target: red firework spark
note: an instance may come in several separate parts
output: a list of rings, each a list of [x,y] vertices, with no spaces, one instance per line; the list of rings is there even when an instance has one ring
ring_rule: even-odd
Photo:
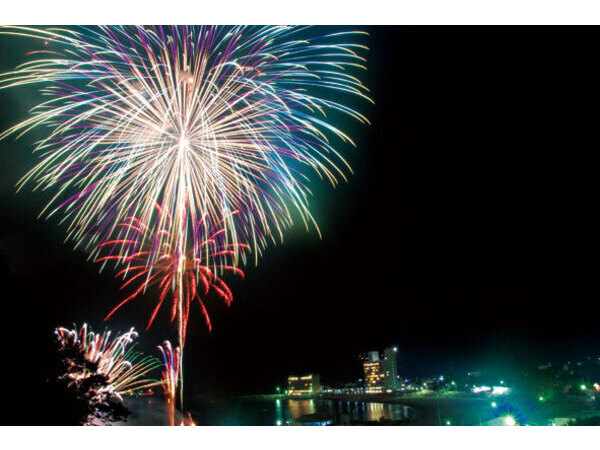
[[[208,225],[201,219],[193,228],[193,239],[181,248],[192,248],[181,253],[174,245],[168,230],[172,216],[158,205],[154,206],[163,220],[157,221],[166,225],[155,232],[138,218],[130,217],[118,225],[118,238],[104,242],[98,246],[98,253],[106,252],[105,256],[98,257],[95,262],[104,263],[111,261],[127,266],[116,274],[117,278],[123,277],[124,282],[120,289],[135,287],[134,292],[122,301],[106,316],[105,320],[109,319],[117,310],[151,287],[158,287],[158,301],[148,322],[147,329],[151,326],[156,316],[168,297],[172,298],[171,321],[176,320],[178,309],[178,298],[182,297],[181,323],[185,339],[191,304],[197,299],[210,332],[212,328],[210,319],[205,303],[206,298],[212,291],[229,306],[233,299],[232,291],[219,275],[223,273],[234,273],[244,278],[244,272],[234,264],[239,256],[249,249],[249,245],[227,242],[226,229],[220,224],[207,230]],[[181,270],[181,278],[177,277]]]

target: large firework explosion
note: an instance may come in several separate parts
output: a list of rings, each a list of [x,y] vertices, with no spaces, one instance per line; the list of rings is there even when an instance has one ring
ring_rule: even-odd
[[[163,238],[176,248],[183,234],[191,233],[191,225],[206,215],[209,229],[223,220],[229,241],[252,244],[255,261],[268,241],[283,240],[283,230],[292,224],[294,209],[305,226],[316,225],[308,206],[310,172],[335,184],[350,170],[329,139],[335,137],[352,144],[351,137],[329,122],[327,114],[343,114],[367,123],[365,116],[332,99],[352,95],[369,101],[366,88],[353,73],[364,68],[366,47],[356,42],[364,32],[353,31],[316,36],[306,27],[206,27],[202,26],[146,27],[113,26],[54,29],[2,27],[0,33],[37,38],[47,46],[33,53],[34,59],[0,76],[0,89],[37,84],[48,99],[33,108],[29,118],[0,134],[0,138],[45,126],[50,130],[34,149],[42,159],[19,183],[19,188],[30,181],[38,189],[51,189],[55,194],[42,213],[49,216],[60,212],[68,226],[68,237],[93,250],[113,233],[118,223],[131,216],[170,232]],[[174,218],[169,225],[155,215],[154,202],[163,205]]]

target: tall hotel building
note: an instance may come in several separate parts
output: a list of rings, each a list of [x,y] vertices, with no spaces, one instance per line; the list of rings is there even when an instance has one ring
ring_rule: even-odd
[[[385,378],[383,364],[379,357],[379,353],[376,351],[371,351],[361,357],[363,364],[365,387],[365,393],[380,393],[384,392],[385,386]]]
[[[384,386],[386,392],[394,392],[400,389],[401,384],[398,376],[397,363],[397,347],[388,347],[384,349],[383,360]]]

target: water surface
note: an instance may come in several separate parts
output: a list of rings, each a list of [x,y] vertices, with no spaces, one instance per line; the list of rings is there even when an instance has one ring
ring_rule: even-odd
[[[282,425],[291,424],[303,416],[317,414],[322,417],[330,418],[334,424],[354,424],[385,420],[389,421],[410,420],[416,416],[413,408],[404,405],[373,402],[340,401],[320,399],[293,399],[287,400],[281,399],[264,401],[236,400],[229,403],[215,403],[192,409],[192,415],[198,424],[215,425]]]

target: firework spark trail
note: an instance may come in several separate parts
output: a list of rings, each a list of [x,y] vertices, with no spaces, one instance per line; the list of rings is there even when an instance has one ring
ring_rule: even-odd
[[[127,332],[111,338],[112,332],[107,330],[103,333],[95,333],[85,324],[80,328],[69,329],[61,327],[56,329],[55,333],[63,347],[72,347],[81,348],[86,360],[97,364],[97,373],[106,376],[109,386],[98,394],[113,394],[122,400],[122,396],[136,390],[145,389],[161,384],[155,380],[144,378],[148,373],[160,366],[159,360],[153,357],[144,357],[141,353],[134,350],[133,340],[138,336],[133,327]],[[76,377],[81,374],[71,374]]]
[[[174,349],[169,341],[164,341],[164,343],[158,347],[161,353],[163,360],[162,385],[166,396],[174,401],[176,395],[179,376],[178,374],[179,366],[179,361],[180,351],[179,347]]]
[[[158,346],[163,359],[162,382],[162,387],[167,398],[169,414],[169,421],[171,426],[174,426],[175,422],[175,404],[177,391],[177,387],[179,382],[179,370],[181,365],[180,360],[180,347],[173,349],[170,341],[164,341],[164,344]]]
[[[292,225],[294,210],[307,228],[315,223],[308,206],[310,172],[335,184],[351,170],[330,141],[332,136],[353,145],[351,138],[329,122],[327,115],[345,115],[366,123],[366,117],[331,98],[352,96],[369,101],[367,88],[351,73],[364,68],[366,46],[351,42],[360,38],[361,32],[347,32],[311,37],[312,31],[303,27],[179,27],[81,27],[73,30],[2,27],[0,34],[34,37],[49,43],[47,47],[14,71],[0,75],[0,89],[29,85],[42,85],[42,93],[50,98],[34,108],[30,117],[0,135],[21,135],[36,127],[49,126],[49,134],[35,147],[42,159],[18,184],[35,183],[35,189],[51,189],[55,194],[41,214],[51,216],[60,212],[68,228],[68,238],[92,250],[109,237],[125,217],[134,216],[161,229],[167,225],[154,216],[153,203],[164,205],[175,219],[169,224],[169,243],[174,249],[190,231],[189,226],[204,215],[211,226],[224,220],[229,240],[251,243],[255,262],[269,241],[282,241],[284,229]],[[187,225],[177,216],[189,218]]]

